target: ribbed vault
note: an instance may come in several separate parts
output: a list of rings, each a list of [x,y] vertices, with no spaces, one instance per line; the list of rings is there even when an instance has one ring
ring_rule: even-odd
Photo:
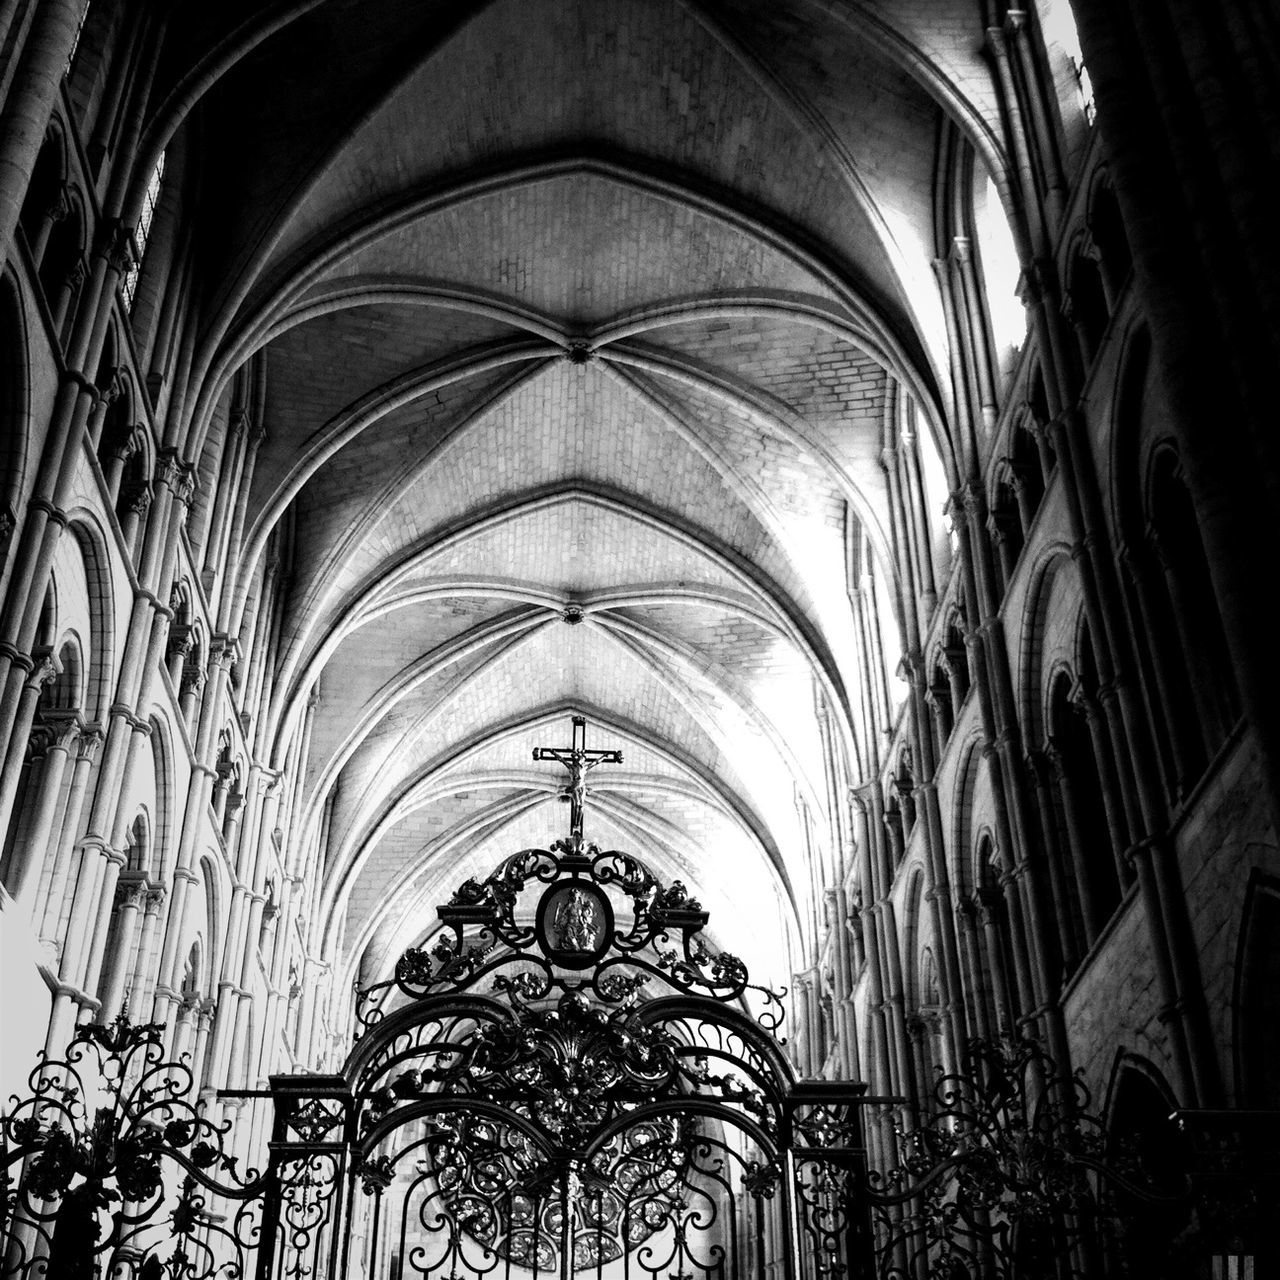
[[[726,946],[772,979],[801,963],[837,840],[832,799],[861,778],[878,745],[859,739],[867,667],[849,600],[856,556],[886,546],[891,510],[881,458],[892,423],[909,414],[947,469],[947,338],[934,276],[934,188],[941,123],[949,115],[987,155],[988,79],[971,47],[947,44],[942,2],[928,16],[929,37],[871,3],[513,0],[467,5],[332,0],[208,18],[208,48],[171,74],[175,96],[208,73],[197,117],[210,136],[201,183],[218,215],[204,337],[193,354],[188,426],[196,452],[253,403],[263,423],[241,521],[246,555],[219,613],[234,634],[273,546],[287,535],[293,572],[274,644],[279,678],[258,739],[280,764],[300,716],[313,718],[299,837],[324,841],[311,928],[337,972],[373,981],[432,925],[434,902],[520,845],[544,845],[565,829],[555,768],[531,764],[532,748],[566,738],[571,713],[588,715],[594,743],[622,747],[626,764],[594,773],[587,837],[639,851],[667,876],[695,883]]]

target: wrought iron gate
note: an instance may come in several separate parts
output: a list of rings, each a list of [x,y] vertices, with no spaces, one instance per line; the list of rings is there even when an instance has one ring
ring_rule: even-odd
[[[484,881],[468,881],[439,913],[443,927],[430,951],[411,950],[399,962],[394,979],[359,993],[360,1034],[341,1075],[275,1078],[277,1117],[270,1157],[278,1194],[263,1223],[260,1280],[344,1275],[406,1280],[492,1276],[700,1277],[729,1280],[773,1272],[798,1279],[857,1273],[852,1261],[866,1245],[865,1223],[852,1209],[863,1172],[857,1086],[797,1082],[775,1036],[782,1012],[779,994],[752,984],[741,960],[712,950],[701,935],[709,917],[678,882],[665,886],[634,856],[597,850],[574,835],[551,848],[517,853]]]
[[[228,1153],[231,1123],[216,1124],[192,1101],[190,1068],[165,1058],[161,1026],[81,1026],[64,1058],[42,1062],[0,1126],[0,1276],[35,1280],[548,1280],[573,1276],[603,1280],[826,1280],[883,1277],[1080,1277],[1100,1274],[1100,1226],[1123,1221],[1124,1203],[1190,1211],[1183,1190],[1163,1191],[1107,1139],[1079,1086],[1030,1041],[973,1047],[964,1071],[937,1081],[935,1107],[900,1138],[902,1163],[886,1173],[868,1174],[861,1132],[861,1086],[796,1080],[779,1043],[780,995],[753,984],[738,958],[713,951],[701,934],[709,917],[678,882],[664,886],[639,859],[583,844],[579,831],[547,850],[523,850],[482,881],[468,881],[438,913],[443,926],[430,949],[406,952],[391,980],[359,993],[357,1038],[340,1074],[273,1077],[274,1124],[264,1170],[241,1170]],[[1277,1180],[1271,1165],[1243,1182],[1241,1202],[1273,1205]],[[1196,1210],[1214,1231],[1213,1196]]]

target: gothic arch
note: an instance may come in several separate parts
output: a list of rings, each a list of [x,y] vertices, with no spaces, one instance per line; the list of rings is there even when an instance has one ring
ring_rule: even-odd
[[[1090,235],[1097,250],[1103,281],[1112,311],[1116,308],[1120,295],[1132,268],[1132,255],[1110,174],[1104,168],[1100,168],[1090,188],[1087,206],[1086,219]]]
[[[1024,741],[1030,745],[1042,742],[1046,733],[1045,698],[1050,676],[1055,664],[1067,662],[1072,643],[1061,635],[1063,616],[1074,616],[1071,602],[1078,593],[1078,572],[1072,560],[1069,547],[1059,540],[1042,547],[1030,568],[1017,645],[1018,665],[1013,676]]]
[[[85,719],[105,724],[113,694],[115,675],[116,605],[109,567],[110,560],[104,533],[97,514],[89,507],[77,507],[68,513],[67,541],[82,562],[84,581],[87,587],[87,634],[83,639],[85,670],[85,697],[82,705]]]
[[[1172,1115],[1179,1104],[1163,1073],[1147,1057],[1120,1049],[1113,1064],[1105,1111],[1110,1158],[1136,1164],[1135,1181],[1174,1198],[1185,1188],[1190,1156]],[[1113,1193],[1118,1207],[1127,1219],[1127,1232],[1117,1248],[1132,1267],[1156,1266],[1186,1221],[1189,1210],[1185,1200],[1146,1205],[1119,1188]]]
[[[1087,372],[1093,365],[1110,322],[1111,312],[1098,263],[1082,231],[1068,248],[1065,278],[1068,319],[1076,333],[1082,367]]]
[[[976,890],[976,882],[971,873],[969,858],[975,824],[984,821],[978,805],[979,777],[986,764],[982,751],[982,732],[974,728],[957,752],[951,795],[952,819],[947,861],[955,893],[962,902]]]
[[[188,912],[187,932],[184,945],[202,940],[204,954],[207,958],[204,995],[208,998],[216,998],[225,958],[224,953],[228,940],[224,933],[222,922],[228,919],[227,908],[229,904],[230,888],[223,870],[223,859],[216,850],[208,849],[199,857],[197,883],[201,893]]]

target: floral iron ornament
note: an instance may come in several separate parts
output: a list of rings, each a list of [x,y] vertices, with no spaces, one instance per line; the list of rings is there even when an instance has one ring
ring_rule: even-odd
[[[3,1200],[0,1215],[6,1246],[0,1276],[94,1280],[105,1264],[108,1275],[137,1275],[140,1280],[208,1280],[245,1274],[247,1253],[256,1238],[264,1183],[253,1171],[241,1176],[224,1145],[228,1126],[215,1126],[190,1099],[194,1080],[187,1064],[166,1059],[160,1025],[133,1026],[123,1012],[110,1026],[92,1024],[79,1027],[63,1059],[46,1058],[31,1072],[29,1097],[14,1099],[3,1121]],[[215,1217],[205,1206],[210,1195],[232,1206]],[[22,1169],[15,1186],[10,1170]]]
[[[504,970],[515,974],[526,1000],[582,991],[611,1005],[628,1006],[650,979],[662,986],[731,1004],[754,1000],[758,1023],[771,1034],[782,1024],[784,993],[751,983],[746,966],[736,955],[715,951],[702,936],[709,915],[679,880],[665,886],[638,858],[564,838],[545,850],[529,849],[513,855],[485,880],[467,880],[437,913],[443,926],[430,946],[408,949],[398,961],[393,978],[358,992],[357,1020],[366,1029],[376,1024],[400,995],[415,999],[447,990],[474,990]],[[531,912],[525,898],[535,890],[543,891]]]

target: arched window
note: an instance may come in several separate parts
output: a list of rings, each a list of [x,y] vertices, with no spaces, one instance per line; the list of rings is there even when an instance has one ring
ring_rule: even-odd
[[[69,76],[74,65],[91,7],[90,3],[86,2],[83,6],[64,72],[65,75]]]
[[[1027,323],[1026,311],[1018,293],[1021,265],[1016,243],[994,180],[981,166],[976,166],[973,196],[973,222],[978,252],[978,261],[992,335],[995,361],[1001,374],[1007,376],[1025,339]]]
[[[1170,1197],[1164,1201],[1129,1195],[1123,1187],[1115,1189],[1116,1207],[1126,1225],[1120,1245],[1129,1274],[1149,1273],[1154,1260],[1157,1274],[1170,1274],[1158,1262],[1167,1259],[1169,1246],[1186,1224],[1189,1207],[1179,1194],[1187,1172],[1188,1155],[1183,1138],[1172,1116],[1176,1104],[1166,1086],[1135,1065],[1123,1066],[1115,1087],[1108,1128],[1109,1158],[1114,1164],[1131,1169],[1133,1183]]]
[[[1039,7],[1042,31],[1051,62],[1061,58],[1067,73],[1071,78],[1078,107],[1087,123],[1092,126],[1096,117],[1093,87],[1084,61],[1077,29],[1069,0],[1042,0]]]
[[[121,291],[127,309],[132,309],[142,265],[162,185],[165,167],[166,154],[162,152],[149,180],[134,236],[134,258],[121,283]]]

